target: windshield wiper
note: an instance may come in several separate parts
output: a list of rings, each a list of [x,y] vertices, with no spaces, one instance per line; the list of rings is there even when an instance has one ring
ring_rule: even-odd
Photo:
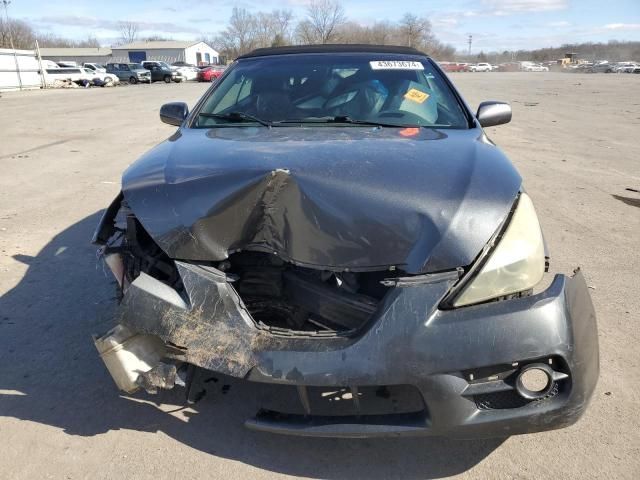
[[[298,120],[288,120],[275,122],[275,124],[290,123],[341,123],[371,126],[373,126],[403,128],[410,127],[420,127],[420,125],[409,125],[389,123],[369,120],[361,120],[353,119],[348,116],[328,116],[326,117],[310,117]]]
[[[207,118],[212,118],[240,122],[244,121],[248,121],[255,122],[267,127],[272,127],[272,122],[264,120],[249,114],[242,112],[236,111],[225,113],[212,113],[202,112],[197,115]]]

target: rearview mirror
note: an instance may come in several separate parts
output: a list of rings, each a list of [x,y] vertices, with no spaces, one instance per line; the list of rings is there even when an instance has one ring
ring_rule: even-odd
[[[182,102],[172,102],[162,105],[160,112],[160,117],[162,122],[171,125],[176,126],[180,126],[187,117],[189,112],[187,104]]]
[[[508,103],[493,101],[487,101],[481,103],[478,108],[476,116],[481,126],[486,127],[495,126],[508,123],[511,121],[512,115],[512,109]]]

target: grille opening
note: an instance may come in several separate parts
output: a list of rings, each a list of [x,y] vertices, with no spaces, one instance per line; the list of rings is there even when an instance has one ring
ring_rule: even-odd
[[[288,385],[267,384],[261,387],[256,397],[261,410],[283,414],[317,416],[329,416],[334,417],[360,415],[382,415],[424,412],[426,408],[423,398],[418,389],[411,385],[393,385],[359,386],[355,387],[341,386],[330,387],[324,386],[315,386],[297,387]],[[303,388],[306,398],[302,399],[300,393]]]
[[[273,254],[247,251],[233,254],[229,259],[219,263],[217,268],[238,279],[233,284],[247,309],[257,324],[274,331],[311,332],[330,334],[353,332],[364,326],[377,310],[380,301],[390,288],[379,283],[384,279],[398,275],[387,270],[371,272],[332,272],[296,266]]]

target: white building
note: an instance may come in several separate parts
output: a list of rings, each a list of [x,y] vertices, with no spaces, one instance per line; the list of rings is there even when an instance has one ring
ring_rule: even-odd
[[[206,43],[201,41],[138,41],[128,44],[112,48],[112,62],[133,62],[138,63],[147,60],[165,61],[170,64],[179,61],[196,65],[207,64],[214,64],[218,63],[219,57],[219,53]]]

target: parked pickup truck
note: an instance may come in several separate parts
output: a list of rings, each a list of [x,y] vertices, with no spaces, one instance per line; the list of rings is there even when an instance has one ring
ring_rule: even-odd
[[[104,73],[106,72],[106,68],[102,65],[97,63],[88,63],[86,62],[82,64],[83,68],[93,70],[91,71]]]
[[[166,83],[171,83],[171,81],[178,82],[182,81],[183,79],[181,74],[175,70],[172,70],[170,66],[166,63],[161,61],[143,61],[141,64],[143,68],[148,69],[151,73],[151,82],[159,81],[163,81]]]
[[[139,82],[151,83],[151,75],[150,71],[144,68],[140,64],[134,63],[107,63],[106,68],[107,72],[115,75],[122,81],[128,82],[131,84],[135,84]]]

